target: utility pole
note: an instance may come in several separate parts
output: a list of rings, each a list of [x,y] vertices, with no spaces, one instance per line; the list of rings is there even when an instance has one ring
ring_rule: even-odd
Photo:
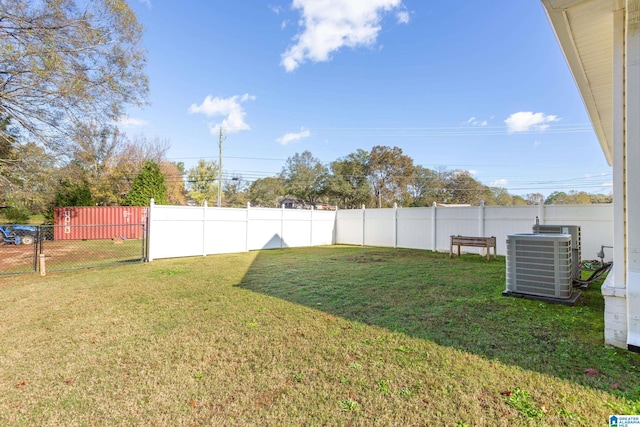
[[[221,125],[219,131],[219,161],[218,184],[218,188],[217,207],[221,207],[222,193],[222,153],[223,141],[227,137],[223,135],[223,130]]]

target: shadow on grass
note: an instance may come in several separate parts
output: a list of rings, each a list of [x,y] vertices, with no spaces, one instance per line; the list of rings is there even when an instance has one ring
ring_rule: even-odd
[[[503,297],[501,293],[505,286],[505,267],[504,258],[489,262],[475,254],[451,259],[446,254],[400,249],[347,247],[325,247],[321,248],[289,249],[260,252],[241,282],[239,287],[303,305],[354,321],[381,327],[526,369],[554,376],[635,400],[640,397],[640,355],[617,349],[605,348],[603,341],[603,322],[604,304],[598,285],[592,285],[574,307]]]

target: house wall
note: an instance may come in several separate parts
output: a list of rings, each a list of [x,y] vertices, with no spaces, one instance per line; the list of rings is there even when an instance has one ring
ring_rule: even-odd
[[[602,291],[605,301],[605,343],[640,352],[640,224],[640,188],[637,184],[640,180],[640,122],[636,119],[640,113],[640,0],[613,1],[607,0],[542,0],[555,33],[579,89],[606,158],[613,168],[614,220],[614,269],[603,285]]]

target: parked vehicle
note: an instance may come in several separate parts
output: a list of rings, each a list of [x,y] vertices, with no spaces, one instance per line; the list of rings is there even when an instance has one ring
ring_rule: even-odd
[[[21,238],[8,226],[0,225],[0,243],[13,244],[18,244],[22,243]]]
[[[23,244],[28,245],[32,244],[37,240],[38,234],[38,226],[22,225],[0,225],[0,243],[15,244]]]

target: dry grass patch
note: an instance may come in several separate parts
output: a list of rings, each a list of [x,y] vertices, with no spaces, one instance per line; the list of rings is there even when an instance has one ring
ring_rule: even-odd
[[[487,262],[474,255],[451,260],[444,255],[418,251],[369,248],[336,247],[280,250],[158,261],[148,264],[65,273],[44,278],[29,276],[0,277],[0,425],[547,425],[602,425],[612,413],[632,410],[640,394],[637,355],[602,347],[602,307],[598,289],[591,289],[578,307],[559,307],[499,296],[504,286],[504,262]]]

